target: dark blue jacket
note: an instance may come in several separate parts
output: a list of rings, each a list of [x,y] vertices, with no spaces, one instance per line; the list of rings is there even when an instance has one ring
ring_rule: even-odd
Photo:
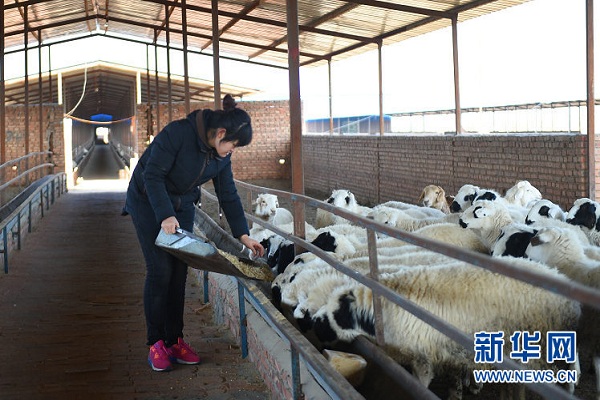
[[[249,233],[248,227],[241,201],[234,182],[231,163],[231,155],[221,158],[200,137],[197,124],[197,113],[202,112],[203,120],[206,121],[206,114],[211,110],[198,110],[189,114],[187,118],[171,122],[159,133],[142,155],[135,168],[129,185],[128,196],[145,197],[154,211],[158,224],[170,216],[177,216],[179,210],[187,209],[200,199],[200,185],[212,179],[216,193],[234,237]],[[134,204],[145,204],[145,202],[131,202],[126,202],[125,211],[132,213]]]

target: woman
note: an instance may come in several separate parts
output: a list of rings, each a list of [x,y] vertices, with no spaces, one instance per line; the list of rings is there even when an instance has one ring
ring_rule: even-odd
[[[200,185],[212,179],[216,193],[234,237],[238,239],[257,256],[262,256],[265,250],[257,241],[249,237],[249,231],[243,208],[234,183],[230,157],[236,148],[248,145],[252,139],[251,119],[247,113],[237,107],[233,98],[228,94],[223,100],[223,110],[214,110],[207,109],[194,111],[184,119],[171,122],[160,132],[142,155],[133,173],[129,184],[124,212],[131,215],[146,262],[146,275],[144,291],[144,307],[147,329],[147,343],[150,347],[148,362],[154,371],[167,371],[172,369],[172,363],[196,364],[200,362],[198,355],[183,339],[183,317],[187,267],[185,263],[156,246],[155,240],[161,230],[171,235],[180,227],[188,231],[193,231],[195,205],[200,199]]]

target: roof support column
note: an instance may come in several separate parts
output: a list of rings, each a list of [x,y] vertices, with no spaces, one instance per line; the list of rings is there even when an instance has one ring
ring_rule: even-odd
[[[328,60],[328,81],[329,99],[328,97],[329,105],[329,134],[332,135],[334,130],[333,114],[332,101],[332,61],[330,57]]]
[[[155,69],[155,83],[156,105],[156,118],[157,130],[157,134],[161,131],[160,118],[160,94],[159,87],[158,64],[158,47],[155,41],[154,49],[155,51],[154,63]],[[157,37],[156,33],[154,37]]]
[[[187,115],[191,112],[190,101],[190,89],[189,80],[188,57],[188,48],[187,25],[187,18],[186,11],[187,9],[186,0],[181,0],[181,17],[183,48],[183,56],[184,78],[184,94],[185,114]]]
[[[456,134],[462,133],[461,109],[460,100],[459,70],[458,51],[457,26],[457,20],[458,16],[456,15],[451,18],[452,28],[452,38],[453,54],[454,76],[454,80],[455,114],[455,126]]]
[[[5,96],[5,56],[4,31],[5,27],[4,18],[4,1],[2,4],[2,11],[0,14],[0,164],[6,163],[6,129]]]
[[[288,64],[289,71],[290,115],[291,150],[292,186],[292,193],[304,194],[302,146],[302,124],[299,67],[300,69],[299,51],[298,0],[286,0],[287,16]],[[294,224],[294,231],[297,236],[305,238],[305,213],[304,204],[300,202],[294,202],[293,206]],[[301,249],[296,248],[298,253]]]
[[[379,96],[379,126],[380,136],[384,136],[385,123],[384,125],[383,102],[383,77],[382,54],[382,42],[381,40],[377,43],[378,49],[378,74]]]
[[[25,119],[24,123],[25,135],[25,155],[29,154],[29,84],[28,61],[28,37],[29,33],[28,14],[28,6],[24,5],[23,9],[24,29],[24,73],[25,77],[24,86],[25,96],[24,103],[24,113]]]
[[[149,143],[150,139],[153,134],[153,122],[151,104],[151,85],[150,80],[149,57],[149,44],[146,44],[146,85],[147,95],[146,104],[147,108],[146,115],[147,116],[146,121],[147,121],[146,125],[146,142]]]
[[[213,65],[214,97],[214,109],[218,110],[222,108],[221,101],[221,95],[220,62],[219,64],[220,49],[219,40],[220,42],[219,27],[218,0],[211,0],[212,22],[212,29],[213,35],[212,39],[213,55]]]
[[[53,103],[53,98],[52,77],[51,56],[51,47],[49,44],[48,49],[48,81],[49,99],[49,103]]]
[[[596,200],[596,180],[595,147],[595,105],[594,82],[594,29],[593,6],[593,0],[586,0],[586,33],[587,81],[587,111],[588,163],[589,196],[591,200]]]
[[[166,57],[167,61],[167,81],[168,103],[168,122],[171,122],[173,120],[172,113],[172,95],[171,80],[170,57],[170,26],[169,22],[170,16],[169,9],[167,4],[165,4],[165,23],[166,45],[166,49],[167,53]]]
[[[38,36],[40,43],[38,43],[38,80],[39,102],[39,138],[40,142],[39,146],[40,152],[44,152],[44,146],[43,123],[43,93],[42,70],[42,48],[41,43],[42,37],[41,30],[38,30]]]

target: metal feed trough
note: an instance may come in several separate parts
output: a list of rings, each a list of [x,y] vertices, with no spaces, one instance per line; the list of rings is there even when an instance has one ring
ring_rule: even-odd
[[[269,281],[273,279],[272,272],[264,260],[253,258],[251,250],[249,249],[214,222],[211,217],[199,209],[196,209],[195,226],[194,234],[179,228],[175,234],[166,234],[161,230],[156,239],[155,244],[186,263],[191,267],[202,270],[249,279]]]

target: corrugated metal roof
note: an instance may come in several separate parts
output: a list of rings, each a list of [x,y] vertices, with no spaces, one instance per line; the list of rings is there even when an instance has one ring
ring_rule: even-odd
[[[163,0],[4,0],[4,23],[5,45],[7,49],[24,44],[24,27],[29,30],[28,41],[31,45],[82,34],[128,35],[150,43],[165,42],[168,24],[170,44],[175,47],[183,47],[183,26],[187,28],[188,48],[212,52],[212,21],[210,0],[167,1]],[[302,65],[319,64],[332,57],[336,59],[349,57],[370,49],[369,44],[381,41],[386,45],[451,25],[450,17],[457,16],[459,22],[523,3],[529,0],[362,0],[343,1],[337,0],[298,0],[301,61]],[[230,0],[218,2],[221,52],[231,54],[243,59],[254,59],[283,66],[287,65],[286,0]],[[182,3],[185,3],[186,24],[182,23]]]
[[[188,50],[209,54],[213,53],[213,44],[211,0],[4,0],[4,42],[6,52],[25,47],[25,37],[29,48],[88,35],[101,35],[121,38],[125,37],[150,44],[163,44],[167,43],[174,48],[183,48],[185,31]],[[456,18],[460,22],[527,2],[529,0],[345,0],[298,0],[300,62],[302,66],[319,65],[330,59],[334,61],[353,56],[372,49],[381,42],[384,46],[452,25],[451,18]],[[288,62],[286,9],[287,0],[230,0],[218,2],[219,47],[221,55],[246,61],[250,60],[264,64],[287,67]],[[97,71],[91,71],[91,75],[113,88],[116,84],[126,84],[110,70],[111,78],[103,78],[104,74]],[[8,104],[21,101],[24,97],[13,90]],[[79,71],[79,81],[72,80],[73,91],[82,87],[83,73]],[[96,99],[96,103],[113,104],[115,99]],[[242,95],[250,90],[237,88],[232,94]],[[193,92],[204,93],[205,86],[199,84]],[[174,83],[174,93],[178,93],[178,85]],[[202,95],[196,95],[191,100],[199,99]],[[35,103],[35,94],[29,101]],[[212,98],[212,92],[206,98]]]

